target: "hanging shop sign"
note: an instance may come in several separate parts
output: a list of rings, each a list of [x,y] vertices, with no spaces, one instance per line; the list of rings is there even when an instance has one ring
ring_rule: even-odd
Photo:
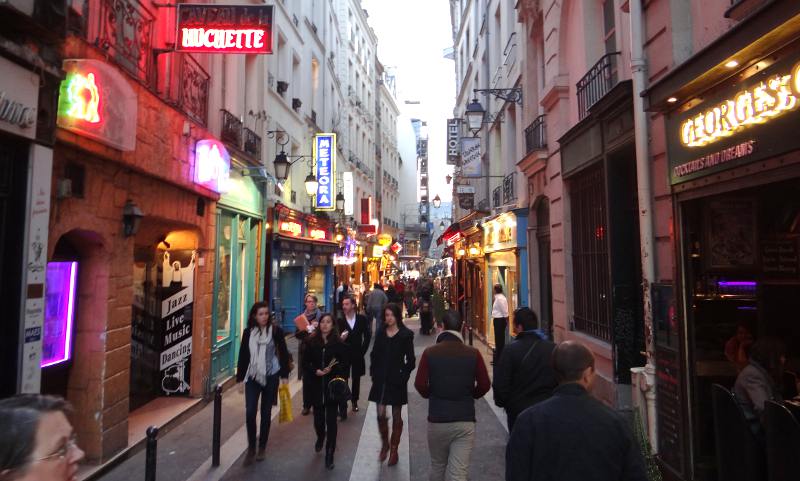
[[[71,59],[63,61],[63,67],[66,75],[60,86],[57,119],[58,126],[106,144],[123,151],[135,150],[137,126],[137,96],[127,80],[117,69],[99,60],[85,59]]]
[[[482,177],[482,159],[480,138],[467,137],[461,139],[462,170],[461,175],[463,177]]]
[[[0,71],[4,72],[0,79],[0,130],[5,131],[31,139],[35,138],[39,87],[40,81],[39,76],[28,70],[4,58],[0,58]]]
[[[392,236],[384,233],[377,236],[377,241],[380,246],[385,248],[389,246],[392,242]]]
[[[228,5],[206,4],[177,4],[177,36],[176,51],[204,53],[273,54],[272,30],[273,22],[273,7],[268,5]]]
[[[380,258],[384,255],[385,251],[385,248],[379,245],[373,245],[372,248],[371,256],[369,256],[373,259],[377,259]]]
[[[465,193],[463,194],[458,194],[459,205],[461,209],[470,210],[474,209],[475,205],[474,201],[475,193]]]
[[[398,254],[403,248],[403,247],[399,242],[395,242],[395,243],[391,245],[390,249],[393,253]]]
[[[344,216],[350,216],[354,215],[354,180],[352,172],[348,171],[349,172],[343,172],[342,181],[343,179],[343,193],[345,202],[344,203]]]
[[[453,246],[455,244],[462,239],[462,234],[460,231],[455,233],[446,239],[446,246],[449,247]]]
[[[327,231],[323,229],[314,228],[309,230],[309,236],[311,239],[320,240],[327,240]]]
[[[195,165],[194,182],[218,193],[228,192],[230,180],[230,156],[223,143],[213,139],[198,140],[195,147]]]
[[[335,193],[333,193],[335,173],[336,134],[329,133],[315,135],[314,140],[314,151],[313,155],[316,163],[316,173],[318,185],[316,196],[316,210],[321,211],[331,211],[335,210]]]
[[[459,163],[461,151],[460,150],[460,125],[461,119],[447,119],[447,165],[458,165]]]
[[[800,137],[795,134],[800,104],[800,64],[796,52],[792,52],[742,81],[741,76],[735,76],[691,108],[673,113],[667,119],[670,179],[673,185],[737,166],[800,149]]]

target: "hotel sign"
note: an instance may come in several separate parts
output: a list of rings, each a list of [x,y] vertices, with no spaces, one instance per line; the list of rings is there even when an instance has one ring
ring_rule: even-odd
[[[743,80],[741,76],[734,77],[726,84],[705,96],[701,102],[687,109],[670,114],[667,119],[670,179],[672,186],[677,184],[741,165],[779,155],[800,148],[800,136],[796,135],[797,113],[800,108],[800,64],[796,55],[783,58]]]
[[[447,165],[458,165],[461,153],[460,146],[460,119],[447,119]]]
[[[206,4],[177,4],[177,34],[176,51],[206,53],[273,54],[272,30],[273,20],[273,7],[268,5],[228,5]]]
[[[314,155],[318,185],[316,196],[316,210],[321,211],[331,211],[335,210],[335,195],[334,190],[336,139],[336,134],[330,133],[324,134],[316,134],[314,140]]]

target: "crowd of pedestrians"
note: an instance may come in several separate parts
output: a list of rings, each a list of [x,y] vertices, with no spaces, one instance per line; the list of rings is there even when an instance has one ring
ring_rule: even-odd
[[[294,319],[299,346],[297,367],[287,347],[285,335],[266,301],[252,305],[240,345],[237,376],[245,396],[245,416],[248,445],[244,460],[245,466],[266,458],[272,407],[277,404],[279,387],[296,367],[302,381],[303,415],[313,413],[316,453],[325,448],[325,467],[333,469],[339,419],[347,420],[348,400],[354,413],[359,412],[360,380],[366,373],[365,356],[370,352],[369,372],[372,382],[368,401],[375,403],[381,444],[377,459],[396,466],[404,425],[401,408],[408,403],[408,381],[416,367],[414,388],[427,402],[427,438],[431,461],[429,481],[467,481],[472,451],[478,431],[475,402],[493,388],[495,403],[506,411],[509,436],[505,459],[506,481],[574,480],[589,481],[647,481],[644,459],[626,419],[590,395],[595,377],[594,358],[590,350],[574,340],[555,344],[539,329],[537,315],[526,306],[515,310],[511,316],[513,339],[506,347],[499,341],[509,321],[508,304],[500,286],[496,286],[492,316],[498,338],[492,384],[482,353],[464,342],[462,335],[463,322],[457,311],[447,310],[437,322],[436,342],[422,353],[417,367],[413,333],[402,321],[408,292],[413,289],[400,283],[386,293],[378,283],[368,294],[360,314],[356,297],[344,283],[336,293],[334,314],[321,312],[314,294],[304,297],[304,311]],[[70,407],[63,399],[42,395],[22,395],[0,401],[0,481],[72,481],[83,456],[69,421]]]

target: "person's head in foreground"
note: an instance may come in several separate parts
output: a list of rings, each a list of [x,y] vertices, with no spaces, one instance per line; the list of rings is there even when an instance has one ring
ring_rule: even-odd
[[[595,363],[594,356],[588,348],[579,342],[573,341],[564,341],[555,348],[552,355],[553,368],[560,385],[571,383],[575,383],[584,387],[587,391],[591,390],[594,381],[595,373]]]
[[[79,461],[84,457],[84,453],[76,444],[74,431],[67,417],[71,410],[69,404],[61,398],[43,395],[32,394],[17,396],[0,401],[0,477],[0,481],[72,481],[76,479]]]

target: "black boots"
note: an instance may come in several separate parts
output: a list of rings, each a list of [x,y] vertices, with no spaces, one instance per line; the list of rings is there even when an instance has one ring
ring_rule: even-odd
[[[335,448],[333,447],[328,446],[326,448],[325,461],[325,465],[328,470],[330,470],[334,469],[334,454]]]
[[[315,452],[319,453],[322,450],[324,441],[324,436],[318,436],[315,445]]]

